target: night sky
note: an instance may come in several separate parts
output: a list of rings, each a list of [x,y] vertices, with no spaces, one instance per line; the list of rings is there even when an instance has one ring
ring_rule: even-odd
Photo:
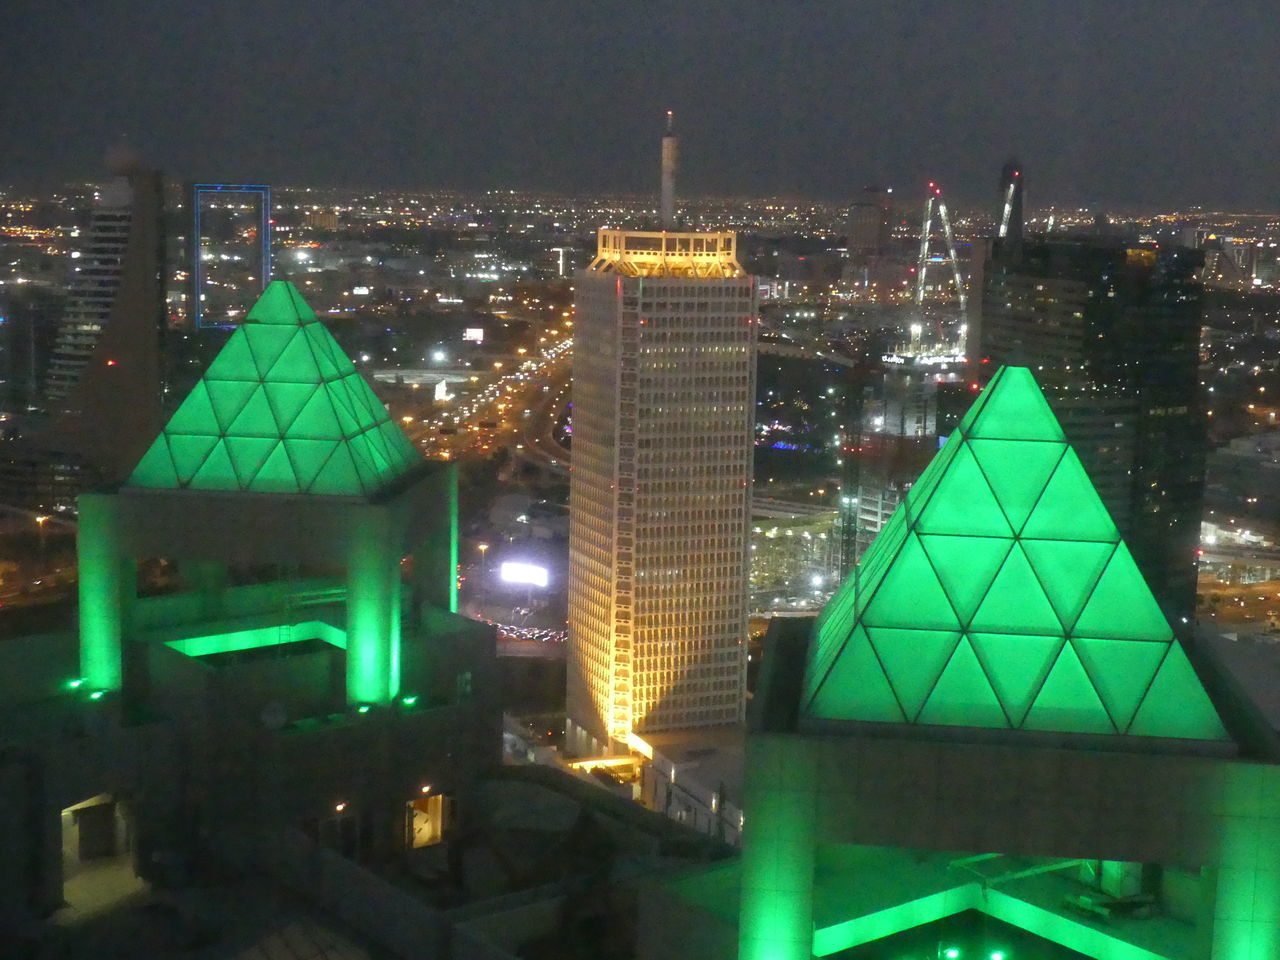
[[[674,108],[683,142],[682,193],[843,198],[869,182],[911,190],[936,177],[959,202],[988,203],[1005,156],[1017,154],[1027,167],[1029,204],[1184,205],[1280,209],[1280,10],[1275,3],[1120,0],[955,0],[948,2],[574,0],[367,0],[134,0],[0,0],[0,183],[39,184],[101,176],[104,146],[122,135],[175,179],[254,180],[286,185],[643,192],[656,191],[656,155],[662,110]]]

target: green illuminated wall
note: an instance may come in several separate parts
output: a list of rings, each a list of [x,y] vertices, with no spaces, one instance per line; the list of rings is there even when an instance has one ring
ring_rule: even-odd
[[[421,459],[351,362],[290,282],[276,281],[270,284],[126,481],[132,486],[368,496],[408,471]]]
[[[984,391],[818,619],[807,668],[804,708],[807,717],[1221,740],[1228,738],[1210,701],[1029,370],[1005,366]]]

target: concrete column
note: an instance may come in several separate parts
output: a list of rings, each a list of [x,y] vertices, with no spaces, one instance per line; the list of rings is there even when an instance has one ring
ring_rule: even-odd
[[[817,795],[818,744],[800,737],[774,734],[751,734],[747,739],[739,952],[739,960],[811,960],[813,937],[813,888],[816,851]]]
[[[1212,960],[1280,960],[1280,769],[1245,763],[1226,765],[1220,801],[1224,815],[1214,818],[1220,832],[1218,837],[1219,863],[1216,872],[1216,895],[1213,901]]]
[[[397,597],[399,578],[399,536],[391,508],[384,506],[362,506],[354,510],[348,553],[347,577],[347,699],[349,703],[386,703],[398,693],[398,665],[395,639],[399,634]]]
[[[425,604],[457,613],[458,519],[457,491],[458,475],[457,464],[443,465],[432,481],[438,510],[435,520],[428,535],[418,546],[414,554],[414,607]]]
[[[228,573],[226,564],[216,561],[192,560],[183,563],[180,571],[185,585],[199,596],[199,614],[204,619],[215,619],[223,616],[223,598],[228,580]]]
[[[85,494],[78,497],[79,519],[77,537],[77,549],[79,573],[80,673],[89,688],[119,691],[123,682],[122,645],[124,625],[130,603],[136,594],[136,584],[129,574],[136,568],[122,556],[118,503],[116,497],[106,494]]]

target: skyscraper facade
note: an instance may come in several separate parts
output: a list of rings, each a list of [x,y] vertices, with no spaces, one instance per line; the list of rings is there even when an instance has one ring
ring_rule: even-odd
[[[63,403],[78,382],[109,320],[119,286],[134,215],[134,189],[125,177],[117,177],[98,192],[84,241],[74,255],[73,274],[66,313],[61,324],[47,375],[46,397],[55,408]]]
[[[1166,614],[1176,623],[1194,610],[1196,559],[1203,494],[1206,430],[1198,373],[1202,289],[1196,273],[1204,258],[1199,251],[1134,247],[1109,239],[1009,242],[996,238],[984,275],[981,355],[993,370],[1003,363],[1024,363],[1036,371],[1052,406]]]
[[[750,495],[753,444],[756,317],[756,285],[737,262],[734,233],[632,232],[602,229],[596,260],[577,276],[574,358],[574,442],[570,494],[570,525],[568,710],[572,745],[581,751],[607,749],[632,734],[736,723],[743,717],[747,634]]]
[[[846,228],[848,253],[854,257],[864,257],[883,254],[887,251],[890,240],[890,210],[892,190],[869,185],[863,189],[861,198],[850,206]]]
[[[118,482],[128,474],[160,426],[160,344],[164,321],[163,180],[158,172],[143,169],[132,160],[116,164],[123,176],[102,191],[77,256],[72,261],[75,272],[67,308],[57,333],[44,383],[43,412],[24,419],[0,450],[0,501],[39,510],[71,510],[76,495],[92,486]]]

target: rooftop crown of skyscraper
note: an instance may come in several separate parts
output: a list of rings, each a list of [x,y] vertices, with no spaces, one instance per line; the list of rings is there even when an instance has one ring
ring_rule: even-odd
[[[131,486],[294,494],[320,494],[369,497],[419,465],[421,458],[358,371],[291,282],[273,280],[156,439],[126,482]]]

